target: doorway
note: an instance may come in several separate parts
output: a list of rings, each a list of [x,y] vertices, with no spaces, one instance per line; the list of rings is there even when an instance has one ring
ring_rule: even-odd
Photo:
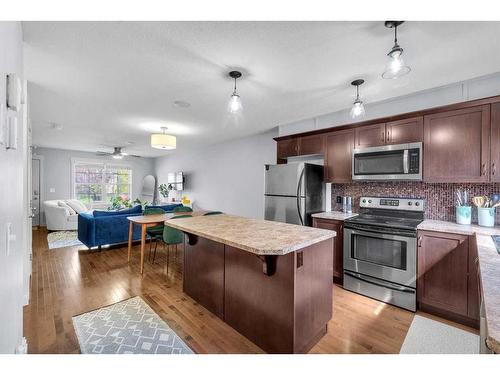
[[[40,195],[40,190],[41,182],[40,178],[41,160],[39,159],[32,159],[32,195],[31,199],[32,203],[32,215],[33,213],[32,222],[32,227],[39,227],[41,223],[40,224],[41,219],[40,214],[41,210]]]

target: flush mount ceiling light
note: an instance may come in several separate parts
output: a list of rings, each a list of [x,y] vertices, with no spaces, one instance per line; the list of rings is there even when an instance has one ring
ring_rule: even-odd
[[[402,57],[403,49],[398,45],[397,38],[397,27],[405,21],[386,21],[384,25],[388,28],[394,28],[394,45],[390,51],[387,55],[389,59],[387,63],[386,68],[383,74],[382,73],[382,78],[387,79],[396,79],[410,72],[411,68],[406,65]]]
[[[230,73],[229,71],[229,76],[234,79],[234,90],[229,101],[228,107],[228,111],[232,114],[236,114],[242,111],[242,105],[240,96],[237,94],[236,81],[236,80],[242,76],[242,73],[238,71],[231,71]]]
[[[168,128],[166,127],[161,127],[162,133],[152,134],[151,137],[151,147],[158,149],[167,150],[171,150],[176,149],[176,138],[175,136],[166,134],[166,132]]]
[[[350,114],[351,118],[355,119],[363,117],[365,115],[365,111],[363,103],[360,99],[359,96],[359,86],[363,84],[365,80],[361,79],[353,80],[350,84],[356,87],[356,98],[351,109]]]

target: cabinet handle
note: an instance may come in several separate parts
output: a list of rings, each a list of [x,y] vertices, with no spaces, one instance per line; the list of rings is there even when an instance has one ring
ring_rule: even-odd
[[[418,238],[417,247],[421,247],[422,245],[422,236],[419,236]]]
[[[483,163],[482,166],[482,175],[486,175],[486,163]]]
[[[384,142],[385,140],[385,131],[382,131],[381,136],[381,142]]]
[[[492,163],[492,175],[495,175],[496,170],[496,166],[495,163]]]
[[[386,142],[390,142],[390,133],[391,132],[387,131],[387,135]]]

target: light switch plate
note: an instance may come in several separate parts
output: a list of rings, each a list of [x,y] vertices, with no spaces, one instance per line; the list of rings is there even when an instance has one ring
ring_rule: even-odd
[[[6,255],[10,257],[12,241],[13,242],[16,241],[16,235],[12,233],[12,223],[6,223],[5,233],[6,245]]]
[[[50,188],[49,189],[50,194],[51,193],[55,193],[56,191],[56,189],[52,187]]]

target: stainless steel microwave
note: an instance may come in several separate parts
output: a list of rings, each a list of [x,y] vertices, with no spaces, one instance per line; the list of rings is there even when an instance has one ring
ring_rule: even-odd
[[[353,150],[352,159],[352,179],[360,181],[381,180],[411,180],[422,181],[422,142],[406,144],[391,145]]]

